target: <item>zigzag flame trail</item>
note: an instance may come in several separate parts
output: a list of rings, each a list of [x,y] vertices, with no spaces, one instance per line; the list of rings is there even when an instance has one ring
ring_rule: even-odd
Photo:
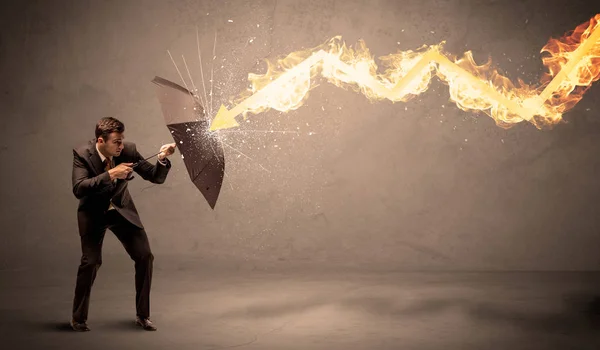
[[[482,111],[494,119],[497,125],[506,128],[523,121],[528,121],[540,129],[560,122],[564,113],[575,105],[592,83],[600,78],[600,13],[558,39],[550,39],[540,52],[548,54],[542,60],[547,69],[537,86],[527,85],[520,78],[517,85],[491,67],[491,60],[482,65],[476,65],[471,52],[467,51],[460,60],[442,51],[443,44],[422,47],[416,51],[402,51],[379,58],[385,68],[382,73],[377,73],[378,67],[362,40],[355,49],[347,47],[338,35],[317,48],[292,53],[274,63],[267,61],[268,69],[264,75],[249,74],[250,88],[238,97],[236,106],[230,110],[222,106],[211,123],[210,131],[240,126],[235,119],[241,113],[246,120],[248,113],[256,114],[271,109],[286,112],[300,107],[315,84],[311,84],[319,75],[336,86],[350,89],[363,94],[372,101],[389,100],[393,102],[405,102],[428,89],[433,75],[449,86],[450,98],[461,109],[467,111]]]

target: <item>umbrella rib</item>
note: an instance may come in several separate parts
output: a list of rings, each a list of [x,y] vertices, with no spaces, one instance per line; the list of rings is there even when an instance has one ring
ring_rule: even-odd
[[[196,176],[192,179],[192,182],[195,183],[196,179],[197,179],[204,169],[209,163],[208,161],[200,170]]]

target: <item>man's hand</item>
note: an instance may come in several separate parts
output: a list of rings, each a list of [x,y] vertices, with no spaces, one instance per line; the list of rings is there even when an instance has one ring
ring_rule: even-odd
[[[112,180],[117,179],[126,179],[131,172],[134,171],[132,167],[133,163],[122,163],[113,168],[108,171],[110,176],[111,181]]]
[[[173,154],[175,150],[176,144],[174,143],[170,143],[172,144],[166,144],[162,146],[161,147],[159,151],[158,159],[162,161],[163,160],[167,157]]]

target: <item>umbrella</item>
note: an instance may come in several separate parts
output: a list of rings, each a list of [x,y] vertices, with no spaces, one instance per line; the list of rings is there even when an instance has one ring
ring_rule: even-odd
[[[210,119],[204,114],[204,109],[198,100],[190,91],[179,85],[163,78],[157,76],[151,81],[157,85],[156,91],[162,110],[165,122],[181,154],[191,180],[203,195],[213,210],[215,207],[223,181],[225,166],[224,153],[221,145],[214,134],[209,131]]]

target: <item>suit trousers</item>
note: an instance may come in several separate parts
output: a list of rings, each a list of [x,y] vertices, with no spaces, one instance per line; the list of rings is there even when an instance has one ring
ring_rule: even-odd
[[[73,320],[77,322],[87,322],[91,291],[102,261],[102,246],[106,229],[111,230],[119,240],[134,263],[135,273],[135,285],[136,293],[135,297],[136,315],[140,317],[150,317],[150,292],[152,277],[154,256],[151,251],[147,235],[145,230],[134,225],[122,216],[118,211],[113,209],[108,211],[105,215],[105,224],[95,230],[80,234],[82,254],[77,274],[72,313]]]

